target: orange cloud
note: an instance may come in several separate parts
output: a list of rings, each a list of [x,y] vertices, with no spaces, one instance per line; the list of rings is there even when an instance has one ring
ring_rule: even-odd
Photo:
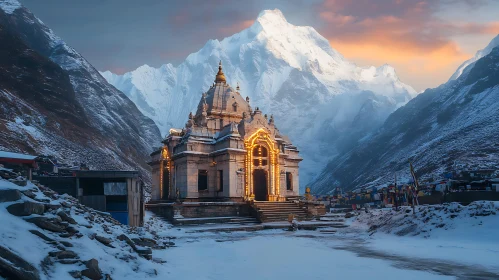
[[[439,1],[433,0],[379,0],[375,1],[361,0],[325,0],[321,5],[317,7],[317,11],[324,25],[319,31],[328,38],[332,46],[345,56],[360,65],[378,65],[386,63],[392,64],[403,81],[411,85],[417,90],[437,86],[448,79],[460,64],[472,55],[468,53],[464,53],[453,39],[453,36],[484,34],[499,34],[499,22],[480,23],[460,22],[449,22],[435,16],[435,12],[439,9]]]
[[[363,43],[353,42],[347,42],[339,40],[329,40],[332,46],[346,57],[362,66],[369,65],[380,65],[387,63],[395,67],[398,75],[402,81],[412,86],[417,90],[422,90],[428,87],[435,87],[447,80],[460,64],[471,56],[470,54],[462,53],[455,43],[449,43],[438,48],[426,51],[421,51],[420,48],[401,42],[394,41],[390,42],[386,41],[381,44],[371,41],[367,41]]]

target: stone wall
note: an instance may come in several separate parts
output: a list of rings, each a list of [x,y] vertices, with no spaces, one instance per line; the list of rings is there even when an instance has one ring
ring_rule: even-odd
[[[239,216],[243,217],[247,217],[251,216],[251,208],[248,203],[238,202],[185,202],[181,204],[169,203],[164,203],[148,205],[146,207],[147,209],[160,216],[167,219],[172,222],[174,222],[174,215],[180,215],[184,218],[194,218],[217,217]]]

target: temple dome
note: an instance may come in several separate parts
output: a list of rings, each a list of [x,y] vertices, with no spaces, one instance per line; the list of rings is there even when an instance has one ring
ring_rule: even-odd
[[[221,118],[229,117],[235,121],[242,119],[243,111],[250,115],[251,109],[248,101],[241,96],[239,92],[226,83],[226,78],[222,70],[222,66],[220,62],[219,67],[219,72],[217,73],[214,85],[202,96],[196,111],[195,118],[197,121],[203,113],[204,110],[208,117]]]

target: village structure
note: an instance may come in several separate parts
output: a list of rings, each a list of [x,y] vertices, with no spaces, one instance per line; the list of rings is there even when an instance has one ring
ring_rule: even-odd
[[[272,116],[264,115],[257,107],[252,109],[249,98],[241,96],[239,85],[235,89],[228,85],[220,61],[219,69],[212,86],[201,96],[196,112],[189,115],[184,129],[171,129],[169,134],[163,141],[163,146],[151,154],[152,180],[152,201],[231,201],[235,202],[252,201],[265,201],[278,202],[299,196],[299,163],[302,159],[298,150],[287,137],[279,131]]]

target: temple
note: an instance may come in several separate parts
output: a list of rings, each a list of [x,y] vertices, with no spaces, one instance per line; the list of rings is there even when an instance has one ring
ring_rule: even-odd
[[[202,95],[195,114],[190,113],[184,129],[171,129],[168,136],[162,141],[163,146],[151,154],[152,180],[152,201],[232,201],[236,202],[251,201],[283,201],[299,195],[299,163],[302,159],[297,149],[286,136],[281,134],[275,125],[273,116],[263,115],[257,106],[253,111],[250,105],[250,99],[241,97],[239,85],[234,89],[228,85],[220,61],[219,69],[212,86]]]

